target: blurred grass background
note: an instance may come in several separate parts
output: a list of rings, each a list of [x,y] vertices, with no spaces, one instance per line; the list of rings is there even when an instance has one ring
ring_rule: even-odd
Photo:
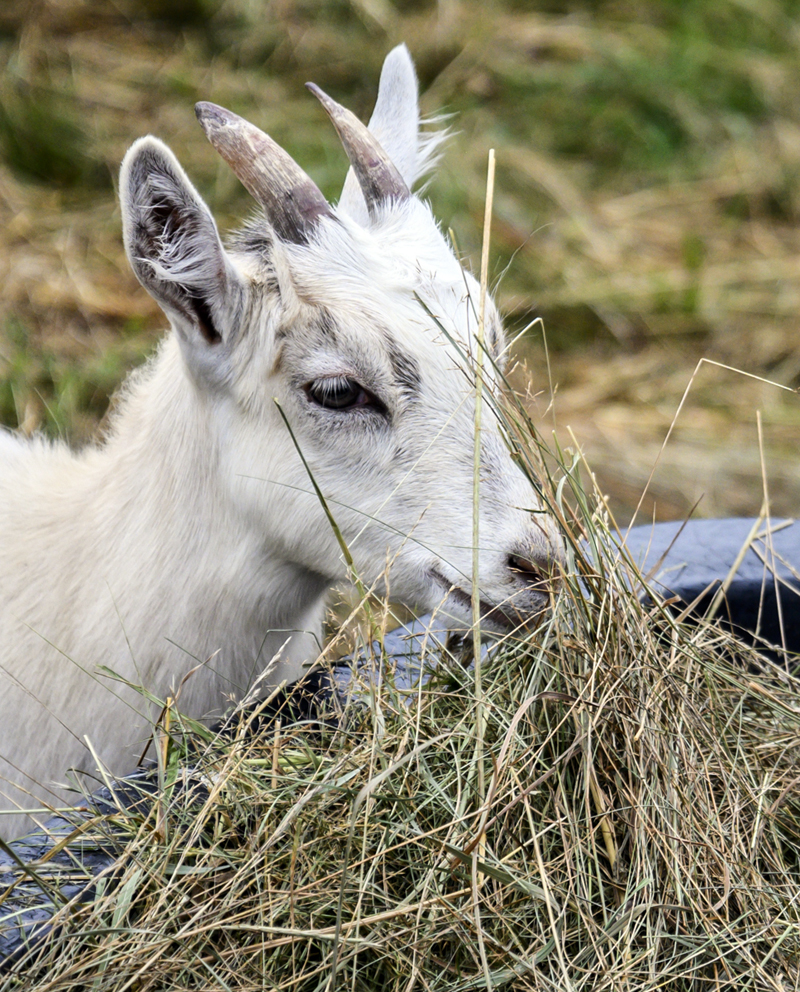
[[[39,429],[79,442],[93,433],[125,371],[150,352],[166,321],[134,280],[124,257],[115,187],[120,159],[133,139],[150,131],[169,143],[216,214],[222,230],[235,226],[252,209],[247,195],[207,143],[192,114],[195,100],[212,99],[251,119],[287,148],[332,199],[338,195],[345,172],[345,158],[321,107],[302,87],[311,78],[366,119],[371,110],[383,55],[397,42],[406,40],[419,69],[424,113],[452,112],[455,133],[428,194],[439,217],[477,267],[488,148],[498,150],[492,261],[497,294],[512,334],[536,321],[517,343],[517,387],[528,390],[546,438],[554,426],[563,445],[575,435],[621,523],[631,518],[698,361],[702,356],[793,388],[800,386],[800,98],[800,2],[796,0],[625,0],[602,2],[481,0],[34,0],[0,6],[0,422],[31,432]],[[792,515],[800,508],[800,397],[713,365],[701,367],[644,499],[642,519],[683,517],[699,499],[698,515],[757,514],[768,482],[772,513]],[[763,421],[763,447],[758,446],[757,410]]]

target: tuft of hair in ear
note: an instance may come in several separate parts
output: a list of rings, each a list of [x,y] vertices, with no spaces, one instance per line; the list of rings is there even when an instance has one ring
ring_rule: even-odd
[[[123,161],[120,182],[124,242],[131,265],[138,279],[165,312],[181,336],[187,340],[198,334],[207,344],[218,344],[223,338],[214,314],[226,295],[229,267],[213,217],[170,150],[159,140],[148,136],[135,142]]]

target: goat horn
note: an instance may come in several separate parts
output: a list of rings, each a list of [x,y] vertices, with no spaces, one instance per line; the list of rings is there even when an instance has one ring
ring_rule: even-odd
[[[315,83],[306,83],[306,87],[319,99],[330,118],[339,136],[364,195],[370,217],[374,216],[377,208],[389,200],[402,201],[409,199],[411,195],[408,187],[399,171],[369,129],[351,112],[328,96]]]
[[[259,129],[239,116],[212,103],[200,102],[195,105],[196,115],[209,141],[230,167],[248,191],[263,208],[281,240],[302,244],[307,242],[311,233],[322,216],[334,216],[331,208],[321,191],[285,150]]]

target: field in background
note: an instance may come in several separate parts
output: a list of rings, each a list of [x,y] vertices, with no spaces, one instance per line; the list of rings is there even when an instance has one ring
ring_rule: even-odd
[[[419,67],[425,113],[452,112],[454,135],[428,194],[443,225],[452,228],[462,251],[477,264],[488,148],[498,153],[493,251],[497,293],[512,333],[541,318],[518,342],[520,388],[529,383],[544,434],[555,424],[561,444],[570,444],[570,426],[622,522],[633,512],[698,360],[703,356],[794,388],[800,385],[800,2],[763,0],[592,3],[430,0],[42,0],[0,8],[0,421],[29,432],[41,428],[79,441],[92,434],[122,376],[150,350],[166,322],[135,281],[123,255],[115,187],[118,165],[131,140],[150,131],[170,143],[225,230],[252,210],[247,195],[207,143],[192,114],[195,100],[212,99],[251,119],[288,149],[331,198],[337,197],[347,164],[332,128],[302,83],[311,78],[362,116],[369,116],[383,55],[405,39]],[[698,515],[756,514],[764,498],[756,412],[762,411],[764,461],[773,513],[792,514],[800,507],[800,397],[708,364],[701,369],[653,478],[643,512],[665,520],[683,515],[701,498]],[[549,345],[549,376],[541,328]]]

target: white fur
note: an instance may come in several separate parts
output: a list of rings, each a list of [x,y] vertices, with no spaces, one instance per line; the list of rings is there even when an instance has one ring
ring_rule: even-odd
[[[275,402],[282,408],[367,585],[383,590],[389,561],[391,597],[430,610],[455,586],[446,609],[467,622],[471,567],[474,395],[459,351],[474,352],[478,287],[454,257],[425,204],[416,198],[387,208],[370,225],[358,196],[348,194],[335,219],[323,218],[308,244],[282,244],[263,221],[264,244],[224,249],[210,214],[170,151],[154,138],[136,141],[123,163],[120,186],[126,247],[137,275],[171,320],[172,330],[148,365],[130,377],[107,440],[78,453],[43,440],[22,441],[0,431],[0,779],[7,809],[60,802],[67,769],[96,772],[86,737],[113,773],[125,773],[147,736],[154,711],[132,684],[165,698],[194,666],[204,663],[180,688],[180,708],[197,717],[222,712],[229,697],[239,697],[289,638],[269,681],[295,680],[318,651],[326,592],[347,574],[339,547]],[[540,513],[536,494],[508,457],[497,423],[484,405],[480,588],[487,603],[512,603],[523,617],[540,610],[547,597],[526,587],[507,562],[512,552],[542,563],[561,554],[553,521]],[[421,170],[415,77],[404,47],[390,54],[378,98],[378,130],[410,181]],[[322,408],[310,400],[307,386],[333,376],[356,381],[381,403],[341,411]],[[20,815],[0,820],[0,835],[12,836],[30,822]],[[496,332],[495,357],[500,359],[499,317],[489,300],[486,327]],[[110,668],[125,681],[114,681],[98,667]]]

